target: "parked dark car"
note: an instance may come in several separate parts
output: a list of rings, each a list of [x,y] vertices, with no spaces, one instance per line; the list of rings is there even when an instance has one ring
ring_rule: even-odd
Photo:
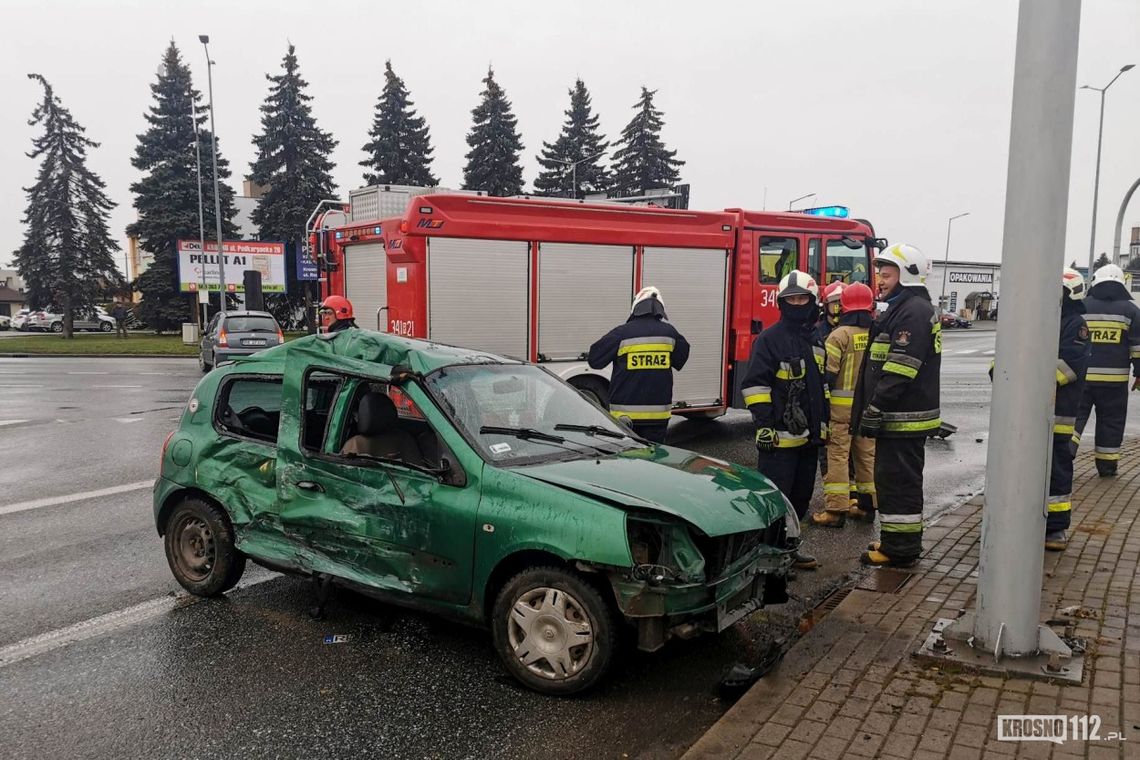
[[[256,311],[231,311],[215,314],[207,325],[200,341],[199,365],[203,372],[207,372],[220,363],[242,356],[247,356],[270,347],[284,343],[284,337],[280,326],[271,313]]]
[[[941,313],[941,323],[944,328],[971,328],[973,322],[949,311],[943,310]]]

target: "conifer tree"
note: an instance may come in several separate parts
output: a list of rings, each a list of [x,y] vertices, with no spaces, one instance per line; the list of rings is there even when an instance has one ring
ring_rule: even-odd
[[[482,190],[493,196],[508,196],[520,194],[523,186],[521,165],[518,160],[523,146],[517,130],[517,120],[511,109],[511,104],[503,90],[494,78],[493,69],[489,68],[487,75],[483,80],[485,87],[481,94],[482,100],[472,112],[473,126],[467,137],[467,143],[471,149],[466,155],[467,164],[464,170],[464,188],[474,190]]]
[[[294,45],[289,44],[280,73],[265,76],[270,83],[269,93],[261,108],[262,132],[252,139],[257,149],[257,157],[251,166],[250,180],[269,188],[252,215],[261,239],[286,242],[286,290],[285,294],[267,294],[266,306],[283,325],[291,323],[297,310],[305,305],[307,284],[297,281],[294,257],[298,254],[297,243],[303,239],[305,222],[320,200],[333,197],[335,186],[331,175],[333,164],[329,157],[337,144],[331,134],[318,128],[311,106],[312,96],[305,91],[309,84],[300,76]]]
[[[1094,271],[1102,267],[1111,263],[1109,258],[1106,253],[1102,252],[1095,260],[1093,266]]]
[[[678,169],[685,163],[675,158],[676,151],[667,149],[659,137],[664,124],[661,111],[654,107],[653,100],[656,90],[652,91],[643,86],[640,99],[633,107],[637,113],[623,131],[614,155],[613,192],[619,195],[639,194],[647,190],[675,185],[679,179]]]
[[[132,163],[144,176],[131,186],[139,219],[128,227],[128,233],[138,237],[141,249],[154,255],[153,263],[137,280],[137,288],[142,294],[140,312],[143,320],[156,331],[173,328],[196,315],[196,302],[179,293],[178,265],[176,244],[179,239],[197,240],[199,236],[197,167],[195,149],[201,152],[203,211],[207,247],[215,239],[214,192],[212,169],[211,136],[207,128],[208,111],[200,105],[201,94],[193,88],[190,73],[172,40],[163,56],[156,82],[150,86],[154,99],[145,117],[149,127],[139,137]],[[228,162],[222,157],[219,146],[218,167],[223,237],[235,237],[233,189],[223,182],[230,177]],[[195,121],[198,125],[198,141],[195,145]]]
[[[363,177],[366,184],[386,184],[431,187],[438,184],[438,180],[431,172],[432,152],[429,130],[422,116],[417,115],[403,79],[394,74],[390,60],[385,63],[385,85],[376,105],[372,126],[369,133],[370,141],[362,147],[369,156],[359,164],[367,169]]]
[[[29,125],[42,127],[42,134],[33,139],[33,149],[27,156],[41,162],[35,183],[25,190],[29,202],[24,217],[24,242],[15,254],[17,268],[26,284],[29,304],[32,308],[56,307],[63,312],[63,337],[72,338],[75,316],[94,310],[100,300],[123,283],[113,258],[119,247],[108,232],[109,211],[116,205],[106,195],[104,182],[87,165],[87,149],[98,147],[59,99],[46,79],[38,74],[28,74],[43,87],[43,98],[33,112]]]
[[[566,119],[559,137],[552,143],[543,143],[543,153],[536,158],[543,169],[535,180],[535,188],[538,193],[555,196],[576,198],[588,193],[605,192],[610,182],[609,172],[602,162],[603,154],[609,146],[600,133],[598,117],[592,112],[591,97],[582,80],[578,79],[570,91],[570,106],[565,112]]]

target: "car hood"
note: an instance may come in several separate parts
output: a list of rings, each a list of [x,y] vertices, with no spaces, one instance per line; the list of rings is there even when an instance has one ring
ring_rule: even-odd
[[[710,537],[764,528],[782,518],[788,509],[786,500],[767,478],[753,470],[664,445],[627,451],[614,456],[532,465],[514,469],[516,473],[624,508],[658,511],[683,519]]]

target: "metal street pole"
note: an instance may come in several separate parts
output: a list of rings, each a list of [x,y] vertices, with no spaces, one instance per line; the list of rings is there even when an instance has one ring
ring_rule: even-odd
[[[199,132],[196,117],[196,110],[192,104],[192,122],[194,130],[194,141],[196,160],[198,210],[200,235],[200,250],[203,256],[206,256],[204,221],[204,213],[202,187]],[[209,303],[204,303],[197,310],[199,317],[199,329],[203,328],[207,322],[206,315],[206,308]],[[205,265],[203,261],[202,270],[202,288],[206,288]]]
[[[1002,318],[999,322],[990,417],[976,615],[973,626],[974,646],[994,657],[1034,654],[1049,650],[1072,654],[1049,629],[1038,625],[1056,364],[1055,343],[1060,317],[1060,277],[1063,269],[1081,3],[1077,0],[1021,0],[1017,35],[1002,258]]]
[[[576,169],[579,164],[595,159],[605,154],[607,151],[601,151],[593,155],[585,157],[573,162],[559,159],[554,159],[558,162],[571,167],[572,178],[571,198],[577,199]]]
[[[794,204],[804,199],[816,197],[817,193],[809,193],[791,200],[788,205],[788,210],[791,211]]]
[[[1098,133],[1096,164],[1094,182],[1094,191],[1091,226],[1089,258],[1087,274],[1091,279],[1095,257],[1095,243],[1101,156],[1105,101],[1105,97],[1108,90],[1121,75],[1133,68],[1133,64],[1128,64],[1123,67],[1105,87],[1099,88],[1084,85],[1079,89],[1089,89],[1100,93],[1100,111]]]
[[[1128,261],[1121,262],[1120,257],[1120,251],[1124,216],[1132,196],[1140,185],[1140,177],[1131,186],[1126,193],[1119,208],[1115,226],[1112,261],[1123,269]]]
[[[946,251],[945,251],[941,293],[939,300],[939,309],[946,309],[946,286],[948,278],[948,260],[950,248],[951,224],[955,219],[969,215],[970,212],[966,212],[953,216],[948,219],[946,242]]]
[[[212,70],[213,62],[209,56],[208,49],[209,35],[199,35],[199,39],[203,46],[206,54],[208,77],[208,84],[213,162],[213,177],[217,248],[220,298],[220,312],[226,313],[226,283],[224,269],[225,265],[222,232],[216,137],[215,109],[212,91]]]

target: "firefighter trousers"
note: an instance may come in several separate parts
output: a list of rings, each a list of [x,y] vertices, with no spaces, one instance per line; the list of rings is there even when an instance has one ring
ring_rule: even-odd
[[[925,437],[911,437],[903,438],[881,437],[875,440],[874,480],[876,486],[880,520],[880,551],[896,561],[916,560],[922,552],[923,486],[923,472],[925,457]]]
[[[791,502],[798,518],[802,521],[808,511],[814,490],[818,459],[818,446],[806,445],[800,447],[783,449],[767,452],[759,451],[757,468],[759,472],[767,477]]]
[[[829,440],[827,444],[827,468],[823,483],[826,511],[847,512],[852,492],[857,495],[862,509],[873,509],[875,492],[874,476],[875,440],[851,435],[850,428],[850,413],[838,416],[833,406]]]
[[[653,442],[660,443],[665,443],[668,426],[668,420],[652,420],[648,421],[633,421],[631,426],[634,432],[639,436]]]
[[[1052,459],[1046,529],[1048,533],[1066,530],[1070,527],[1074,453],[1069,434],[1054,434],[1053,439]]]
[[[1115,473],[1124,433],[1128,404],[1129,382],[1100,383],[1096,382],[1086,382],[1081,399],[1073,438],[1074,452],[1079,445],[1083,431],[1093,409],[1096,411],[1095,456],[1098,471]]]

